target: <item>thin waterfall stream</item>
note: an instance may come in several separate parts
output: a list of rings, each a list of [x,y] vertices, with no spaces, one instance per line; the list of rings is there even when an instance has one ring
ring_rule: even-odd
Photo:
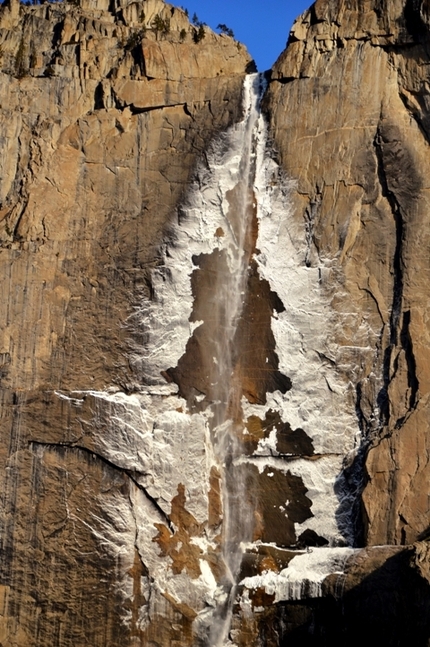
[[[250,459],[257,442],[249,430],[249,418],[259,414],[263,425],[267,392],[283,394],[291,387],[290,379],[280,371],[272,328],[273,313],[283,312],[282,303],[260,272],[259,231],[263,217],[270,222],[272,184],[279,171],[266,152],[266,124],[259,105],[267,84],[264,74],[252,74],[243,79],[243,119],[215,137],[196,171],[192,184],[177,212],[178,223],[166,245],[164,264],[152,274],[154,298],[144,316],[148,341],[144,367],[146,383],[157,384],[162,374],[168,384],[159,386],[175,398],[175,408],[168,418],[173,430],[180,424],[187,425],[192,443],[204,443],[205,465],[209,479],[191,477],[179,471],[171,486],[180,482],[183,503],[194,516],[193,530],[199,528],[199,537],[189,537],[190,553],[182,538],[189,535],[182,530],[175,569],[182,571],[187,560],[198,554],[193,573],[200,578],[204,601],[196,621],[202,647],[224,647],[233,644],[229,637],[244,553],[254,540],[264,540],[262,510],[257,505],[259,493],[258,468]],[[188,467],[191,474],[198,474],[199,463]],[[288,487],[288,478],[281,473],[282,487]],[[279,213],[285,214],[285,203],[282,195]],[[162,535],[155,537],[165,552]]]
[[[222,469],[223,493],[223,516],[222,553],[226,570],[225,583],[227,598],[217,613],[209,635],[208,647],[220,647],[226,644],[243,553],[243,545],[252,540],[253,528],[253,513],[248,503],[245,480],[234,468],[234,462],[242,455],[241,438],[243,431],[243,415],[241,406],[242,388],[236,364],[235,344],[238,331],[238,323],[243,311],[250,262],[254,251],[257,231],[255,183],[258,141],[265,131],[260,110],[260,102],[265,86],[264,75],[247,75],[244,85],[244,119],[236,128],[241,131],[241,146],[237,156],[237,183],[225,196],[228,207],[225,214],[231,237],[231,243],[228,247],[228,272],[219,272],[214,280],[213,309],[211,315],[215,320],[216,339],[214,346],[216,354],[209,363],[213,399],[214,417],[212,421],[214,453]]]

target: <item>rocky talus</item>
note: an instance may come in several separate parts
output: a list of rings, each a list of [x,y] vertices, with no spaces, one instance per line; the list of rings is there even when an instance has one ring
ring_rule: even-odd
[[[243,45],[190,21],[186,11],[159,0],[89,0],[28,6],[9,0],[0,7],[0,314],[0,647],[342,647],[346,645],[427,647],[430,637],[430,477],[429,444],[430,344],[428,305],[430,266],[430,3],[426,0],[318,0],[294,23],[287,46],[268,75],[259,118],[257,97],[265,79],[246,76],[256,68]],[[228,311],[236,291],[241,297],[237,315]]]

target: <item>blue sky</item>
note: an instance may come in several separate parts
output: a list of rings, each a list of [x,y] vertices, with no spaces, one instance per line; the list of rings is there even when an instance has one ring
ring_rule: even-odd
[[[259,72],[270,68],[285,46],[291,26],[295,18],[311,5],[314,0],[169,0],[171,4],[175,4],[188,9],[190,18],[196,13],[200,21],[207,23],[214,30],[219,23],[224,23],[234,31],[235,38],[245,44],[256,62]]]

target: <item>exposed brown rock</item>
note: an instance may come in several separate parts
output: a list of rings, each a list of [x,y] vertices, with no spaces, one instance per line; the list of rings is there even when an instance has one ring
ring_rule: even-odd
[[[179,574],[185,569],[191,578],[196,578],[202,573],[199,564],[199,558],[202,554],[201,549],[196,545],[192,543],[193,537],[197,537],[202,533],[202,529],[195,518],[187,511],[185,506],[186,502],[185,491],[184,487],[181,483],[178,487],[178,495],[172,499],[172,507],[170,518],[176,529],[171,533],[165,525],[159,524],[155,524],[160,533],[152,540],[159,544],[163,556],[168,555],[172,561],[172,569],[174,574]]]
[[[133,3],[98,0],[24,6],[13,0],[0,7],[1,76],[0,261],[2,286],[0,349],[1,393],[1,493],[2,590],[0,643],[26,647],[106,645],[192,644],[195,609],[186,600],[179,602],[166,590],[148,616],[155,544],[145,552],[137,548],[139,532],[151,542],[157,522],[170,537],[169,524],[178,522],[177,532],[183,532],[184,515],[169,520],[170,504],[179,483],[179,478],[162,502],[144,474],[107,458],[104,444],[116,416],[122,417],[121,406],[89,396],[88,391],[121,390],[128,395],[143,384],[142,360],[131,362],[132,349],[142,349],[143,332],[137,323],[136,308],[152,296],[151,271],[160,264],[160,248],[169,235],[178,202],[185,191],[197,161],[215,134],[240,119],[243,76],[253,66],[247,51],[230,38],[213,34],[209,28],[200,44],[193,41],[194,29],[183,11],[157,0]],[[183,568],[198,576],[198,557],[184,558]],[[153,27],[157,16],[171,26],[164,34]],[[178,560],[186,548],[176,554],[167,540],[166,549]],[[136,517],[148,505],[145,521]],[[211,524],[220,512],[213,504]],[[134,508],[135,497],[143,500]],[[172,558],[165,557],[166,570]]]
[[[253,540],[268,543],[272,542],[281,547],[285,547],[296,544],[297,538],[294,524],[303,522],[312,515],[311,508],[312,503],[306,495],[307,491],[301,478],[293,475],[288,471],[267,467],[260,473],[258,467],[252,464],[247,464],[233,468],[229,477],[233,480],[245,479],[248,494],[255,519]],[[239,500],[234,503],[232,518],[240,520],[240,514],[237,506],[241,507],[245,505],[244,501]],[[238,540],[240,537],[240,526],[236,530]]]
[[[210,490],[208,495],[209,501],[208,522],[211,527],[216,528],[219,526],[222,520],[222,507],[221,476],[219,470],[214,466],[212,466],[210,474]]]
[[[333,313],[326,331],[343,351],[333,358],[345,379],[355,383],[358,420],[370,449],[366,462],[367,481],[363,496],[366,521],[366,541],[372,544],[410,544],[428,528],[429,503],[426,491],[430,476],[428,460],[428,368],[429,342],[426,322],[429,230],[428,193],[428,136],[426,122],[428,91],[424,78],[430,65],[428,50],[428,7],[426,2],[340,2],[328,0],[316,2],[293,26],[288,47],[275,64],[266,103],[273,140],[286,175],[298,181],[293,196],[295,220],[308,231],[308,264],[329,263],[332,270],[323,285],[330,296]]]
[[[242,314],[238,324],[234,346],[237,364],[236,371],[237,379],[241,382],[244,395],[250,403],[266,404],[266,394],[278,390],[285,394],[291,387],[291,379],[279,371],[278,357],[275,351],[275,342],[271,326],[271,319],[274,313],[283,311],[283,306],[276,294],[271,291],[269,283],[259,276],[256,263],[252,262],[250,266],[247,289]]]
[[[282,549],[276,546],[260,544],[255,546],[253,550],[245,553],[241,569],[240,579],[254,575],[257,573],[260,574],[267,570],[279,572],[288,566],[288,564],[297,553],[295,551]]]
[[[276,450],[281,454],[300,456],[311,456],[314,452],[312,441],[301,428],[293,430],[289,424],[282,421],[278,412],[269,409],[263,421],[257,416],[253,415],[248,418],[246,428],[246,433],[243,438],[243,442],[251,455],[257,448],[259,441],[269,437],[272,430],[276,430]]]

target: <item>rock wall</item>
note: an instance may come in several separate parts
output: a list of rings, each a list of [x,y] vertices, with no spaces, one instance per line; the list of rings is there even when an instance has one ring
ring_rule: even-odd
[[[294,215],[306,229],[309,247],[307,265],[329,268],[322,281],[331,299],[332,314],[327,323],[326,337],[339,345],[338,354],[326,360],[334,361],[346,380],[354,385],[357,416],[368,451],[365,462],[366,477],[363,496],[364,540],[370,544],[410,544],[427,532],[429,521],[429,500],[425,483],[429,483],[428,444],[428,375],[429,341],[426,319],[429,232],[428,133],[426,124],[428,107],[429,33],[427,2],[387,2],[350,3],[319,1],[293,25],[289,45],[275,65],[267,102],[272,137],[283,167],[296,182]],[[288,111],[290,105],[303,106],[303,110]]]
[[[331,301],[324,323],[325,343],[315,347],[321,362],[336,367],[336,375],[343,384],[360,431],[355,448],[345,457],[338,483],[349,506],[355,546],[370,546],[354,552],[344,565],[345,576],[335,576],[336,589],[327,589],[332,578],[327,577],[319,594],[307,589],[299,603],[286,602],[285,586],[292,578],[286,570],[278,578],[254,577],[243,580],[252,593],[254,608],[271,602],[270,611],[260,609],[246,626],[243,603],[240,628],[243,644],[256,632],[261,644],[319,645],[367,644],[408,645],[410,631],[415,632],[417,645],[426,645],[430,633],[427,618],[428,577],[415,566],[427,563],[425,538],[429,535],[428,324],[427,278],[429,270],[429,138],[428,129],[429,11],[428,2],[349,2],[318,0],[293,26],[287,47],[273,67],[272,80],[264,104],[276,160],[295,185],[291,188],[291,218],[297,228],[296,246],[306,243],[303,265],[320,273],[318,289]],[[409,590],[408,600],[390,592]]]
[[[156,0],[133,3],[82,2],[24,6],[14,1],[0,8],[1,77],[0,252],[2,285],[0,353],[1,363],[1,603],[0,642],[4,645],[41,646],[192,644],[191,624],[202,604],[199,590],[181,598],[162,584],[172,554],[177,556],[178,589],[188,586],[189,576],[183,568],[196,577],[199,550],[188,538],[197,533],[191,513],[186,513],[182,484],[194,477],[198,506],[207,505],[204,441],[187,441],[187,417],[178,413],[175,427],[163,425],[163,390],[158,393],[159,412],[147,410],[134,394],[144,384],[141,358],[146,332],[139,323],[142,303],[152,298],[152,274],[163,262],[163,249],[172,236],[178,204],[212,138],[242,117],[242,89],[244,74],[254,67],[245,49],[229,37],[216,35],[207,28],[200,42],[184,11]],[[182,551],[164,537],[174,525],[181,530]],[[181,459],[190,466],[191,475],[183,479]],[[212,475],[214,507],[217,499],[217,475]],[[170,451],[178,457],[178,466],[170,465]],[[136,440],[146,455],[139,458]]]
[[[267,126],[259,119],[249,133],[243,104],[245,74],[255,69],[245,49],[232,39],[191,25],[185,12],[159,1],[93,0],[25,7],[13,0],[0,8],[0,144],[0,269],[3,287],[0,340],[1,383],[0,643],[6,647],[125,647],[335,645],[357,640],[370,645],[407,645],[413,630],[419,647],[429,639],[429,529],[427,276],[429,271],[428,134],[429,7],[427,2],[319,0],[295,22],[287,48],[275,64],[263,102]],[[227,323],[225,286],[245,296],[233,337],[222,347],[219,332]],[[238,247],[238,212],[250,216],[241,245],[247,266],[244,283],[229,283]],[[221,457],[219,431],[228,420],[232,428]],[[226,372],[216,369],[229,346]]]

